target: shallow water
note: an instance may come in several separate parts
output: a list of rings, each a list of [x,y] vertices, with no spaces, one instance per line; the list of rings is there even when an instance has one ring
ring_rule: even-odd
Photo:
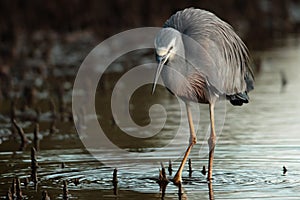
[[[211,198],[220,199],[300,199],[300,175],[300,137],[299,133],[300,127],[300,95],[298,91],[300,87],[300,56],[300,46],[291,46],[266,52],[258,52],[262,59],[262,72],[256,76],[256,89],[250,93],[251,103],[241,107],[233,107],[228,103],[219,105],[218,129],[218,140],[215,152],[213,190],[213,197],[209,195],[209,191],[205,176],[200,173],[203,165],[207,166],[207,131],[209,127],[207,106],[201,105],[200,123],[196,126],[197,130],[198,142],[191,154],[193,170],[192,178],[188,176],[187,165],[184,171],[183,176],[184,199],[207,199]],[[161,193],[156,182],[161,161],[167,167],[169,159],[173,161],[173,171],[177,168],[188,141],[188,128],[185,115],[181,113],[180,102],[166,92],[164,88],[159,88],[153,96],[143,94],[146,90],[150,91],[151,87],[146,86],[135,94],[136,98],[132,99],[130,108],[134,121],[140,125],[147,125],[150,121],[148,114],[149,107],[153,104],[159,103],[165,108],[168,115],[166,123],[162,131],[153,137],[143,139],[129,137],[119,130],[116,124],[112,121],[110,107],[105,103],[109,102],[110,93],[99,92],[96,97],[98,120],[109,139],[127,152],[137,153],[138,157],[134,157],[117,153],[108,148],[93,149],[97,152],[98,161],[87,151],[81,142],[74,127],[72,122],[61,122],[57,124],[58,132],[51,135],[47,129],[49,123],[45,119],[40,126],[40,149],[37,155],[39,165],[38,172],[39,183],[36,191],[31,183],[26,187],[22,185],[23,195],[28,199],[40,199],[42,190],[46,189],[52,199],[62,199],[62,180],[68,180],[68,186],[71,199],[161,199]],[[10,125],[6,122],[10,118],[4,113],[1,117],[2,141],[0,148],[0,194],[3,199],[11,183],[13,177],[17,176],[22,179],[30,176],[30,144],[23,151],[16,151],[19,145],[18,141],[5,137],[6,131]],[[112,192],[112,175],[114,167],[118,168],[119,191],[117,197]],[[170,183],[167,188],[165,199],[178,199],[177,187]],[[158,121],[165,119],[158,107],[152,110],[153,118]],[[24,129],[28,137],[32,137],[32,124],[23,123]],[[286,87],[282,89],[280,71],[285,72],[288,82]],[[193,116],[197,122],[197,106],[193,105]],[[178,133],[173,145],[165,147],[174,137],[174,133]],[[183,131],[177,128],[183,115]],[[74,178],[79,178],[80,184],[76,186],[73,182]],[[282,166],[287,166],[288,171],[283,175]],[[125,122],[125,129],[129,131],[137,127],[128,127]],[[89,116],[85,116],[86,126],[89,122]],[[114,75],[109,80],[117,79],[118,75]],[[61,162],[65,162],[65,168],[61,168]],[[226,115],[222,112],[226,109]]]

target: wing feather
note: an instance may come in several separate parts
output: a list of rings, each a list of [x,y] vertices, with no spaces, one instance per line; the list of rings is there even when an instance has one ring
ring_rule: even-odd
[[[212,13],[201,9],[188,8],[184,10],[179,11],[172,16],[165,22],[164,27],[170,27],[191,38],[197,42],[202,47],[197,50],[199,52],[189,52],[190,45],[185,46],[185,51],[191,54],[193,58],[197,60],[192,62],[200,66],[196,66],[197,70],[206,70],[204,73],[211,84],[221,92],[223,92],[229,95],[235,94],[253,89],[253,82],[254,78],[250,63],[248,50],[246,46],[230,25],[222,20]],[[209,65],[208,69],[204,65]]]

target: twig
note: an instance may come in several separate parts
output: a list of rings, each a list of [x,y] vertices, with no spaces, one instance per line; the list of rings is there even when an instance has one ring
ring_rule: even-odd
[[[118,185],[117,172],[117,168],[115,168],[113,172],[113,181],[112,179],[113,187],[114,195],[117,195],[118,191]]]
[[[68,191],[67,184],[66,180],[63,180],[63,199],[65,200],[69,199],[68,195]]]
[[[12,135],[15,136],[16,130],[15,131],[15,126],[13,122],[16,116],[16,115],[15,100],[13,100],[11,101],[10,114],[10,118],[12,125],[11,127]]]
[[[63,121],[64,121],[64,120],[65,106],[66,108],[65,102],[63,97],[64,95],[64,89],[63,87],[59,87],[57,90],[58,96],[58,102],[59,108],[60,120]]]
[[[50,109],[52,112],[52,120],[50,124],[50,128],[49,129],[51,134],[55,133],[56,131],[57,130],[55,124],[56,126],[56,120],[57,116],[56,111],[56,107],[53,99],[51,99],[50,102]]]
[[[49,198],[48,193],[46,190],[43,190],[42,193],[42,200],[50,200],[50,196]]]
[[[12,196],[13,200],[16,196],[16,182],[15,178],[13,178],[11,188],[10,189]]]
[[[163,169],[159,170],[159,178],[157,182],[158,183],[160,187],[160,191],[162,192],[162,199],[164,198],[167,185],[168,185],[169,181],[166,175],[166,173],[164,165],[161,162],[161,166],[162,168]]]
[[[75,185],[76,186],[80,184],[79,178],[75,178],[73,181],[73,182]]]
[[[6,195],[6,200],[13,200],[13,196],[10,188],[9,188]]]
[[[192,166],[191,159],[189,159],[188,163],[189,171],[188,169],[189,175],[189,177],[192,177],[192,171],[193,173]]]
[[[21,140],[21,145],[20,150],[23,150],[25,146],[25,144],[29,143],[28,142],[28,140],[26,136],[27,135],[25,135],[23,130],[22,127],[20,127],[17,123],[15,119],[12,120],[13,124],[17,130]]]
[[[31,181],[33,181],[36,185],[37,181],[37,173],[38,163],[36,157],[36,151],[34,147],[32,147],[31,150]]]
[[[37,123],[35,123],[34,134],[34,146],[37,151],[39,151],[39,136],[38,138],[39,132],[39,124]]]
[[[172,174],[173,169],[172,168],[172,163],[170,159],[169,162],[168,170],[170,177]]]
[[[288,170],[287,169],[284,165],[283,167],[283,175],[285,175]]]
[[[201,171],[202,174],[205,175],[206,175],[206,170],[204,165]]]
[[[16,178],[16,194],[17,200],[22,200],[23,199],[20,183],[20,179],[18,178]]]
[[[23,183],[26,188],[29,182],[28,177],[26,177],[23,179]]]

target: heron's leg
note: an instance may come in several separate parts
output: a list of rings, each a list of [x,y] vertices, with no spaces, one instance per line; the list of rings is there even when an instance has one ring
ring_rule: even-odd
[[[192,116],[192,115],[189,104],[187,103],[186,102],[186,107],[188,120],[189,124],[190,132],[190,140],[189,145],[186,151],[183,159],[178,170],[173,179],[174,184],[180,184],[181,181],[182,183],[182,172],[185,164],[192,148],[194,144],[196,144],[197,139],[196,136],[193,123]]]
[[[212,179],[212,172],[213,164],[214,154],[214,150],[216,142],[215,126],[214,121],[214,103],[210,103],[209,106],[210,113],[211,131],[210,138],[208,139],[209,151],[209,157],[208,170],[208,174],[207,179],[208,181]]]
[[[209,200],[214,200],[214,195],[213,186],[211,181],[208,182],[209,196]]]

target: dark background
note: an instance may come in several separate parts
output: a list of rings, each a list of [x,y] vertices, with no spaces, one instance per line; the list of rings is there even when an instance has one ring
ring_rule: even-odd
[[[22,99],[24,105],[29,104],[38,91],[49,90],[51,95],[56,94],[57,103],[60,104],[63,91],[61,87],[61,82],[68,81],[72,84],[77,71],[83,60],[94,47],[107,38],[122,31],[134,28],[150,26],[155,27],[161,27],[168,18],[177,11],[189,7],[194,7],[209,10],[233,26],[233,27],[245,42],[251,52],[273,48],[277,45],[284,45],[284,39],[290,37],[296,37],[300,29],[300,0],[228,0],[224,1],[214,0],[187,1],[179,0],[168,1],[154,0],[112,0],[108,1],[88,0],[60,0],[52,1],[30,0],[1,0],[0,5],[0,99]],[[259,71],[260,59],[254,56],[254,70]],[[127,70],[133,65],[122,63],[123,70]]]
[[[69,180],[71,199],[98,199],[104,196],[108,198],[147,199],[158,198],[158,187],[154,180],[147,178],[159,176],[142,170],[134,171],[128,167],[128,171],[120,170],[121,196],[112,196],[111,185],[112,172],[91,158],[81,142],[75,129],[75,123],[85,129],[92,117],[83,109],[76,113],[72,112],[73,83],[82,61],[94,47],[107,38],[127,29],[149,26],[161,27],[166,20],[177,11],[191,6],[205,9],[213,12],[222,19],[230,23],[246,44],[254,61],[254,66],[257,83],[256,88],[250,95],[253,102],[241,109],[230,107],[222,140],[218,145],[220,162],[216,162],[217,176],[223,178],[216,178],[215,191],[216,197],[237,199],[247,197],[252,198],[272,196],[279,199],[286,199],[284,195],[293,198],[299,190],[299,121],[299,76],[299,63],[297,59],[299,53],[293,49],[282,50],[270,55],[264,55],[280,46],[297,43],[300,30],[300,0],[213,0],[187,1],[171,0],[167,1],[157,0],[135,0],[131,1],[119,0],[100,1],[94,0],[0,0],[0,152],[0,198],[3,198],[11,184],[13,177],[30,177],[30,149],[33,144],[24,145],[11,122],[14,118],[31,140],[36,122],[39,122],[40,146],[38,177],[40,181],[38,191],[31,185],[22,188],[27,199],[41,199],[41,190],[47,189],[52,199],[62,198],[62,180]],[[173,138],[172,127],[179,123],[176,112],[172,111],[170,120],[171,124],[162,139],[153,138],[143,144],[139,139],[133,140],[120,130],[111,113],[110,98],[115,84],[125,72],[134,66],[147,63],[146,57],[154,60],[154,52],[150,50],[147,55],[136,52],[122,56],[113,63],[123,71],[110,71],[102,76],[98,84],[95,101],[98,119],[103,129],[110,134],[112,140],[123,144],[137,153],[144,149],[139,146],[156,147]],[[151,85],[146,89],[141,87],[129,107],[136,124],[146,125],[149,121],[149,106],[162,102],[169,104],[172,98],[165,88],[157,88],[154,95],[150,95]],[[208,191],[202,188],[205,184],[205,176],[189,179],[185,186],[194,196],[208,195]],[[206,162],[202,158],[192,161],[197,173]],[[78,187],[71,183],[78,176],[83,184]],[[288,165],[288,176],[282,175],[282,165]],[[168,194],[176,196],[177,191],[172,187]],[[136,193],[134,188],[142,188],[141,193]],[[62,162],[66,163],[65,169],[60,168]],[[169,156],[167,152],[157,158]],[[87,94],[90,82],[86,81]],[[174,159],[178,159],[171,150]],[[147,192],[157,191],[152,195]]]
[[[268,47],[274,39],[285,37],[290,33],[296,33],[299,28],[300,13],[295,12],[299,6],[300,2],[293,0],[231,0],[221,1],[215,0],[187,1],[177,0],[171,1],[149,0],[133,0],[129,1],[121,0],[105,1],[87,0],[83,1],[77,0],[72,1],[62,0],[58,1],[20,0],[11,1],[5,0],[0,2],[0,23],[1,55],[2,59],[9,59],[14,56],[13,48],[17,46],[17,39],[18,35],[22,34],[29,39],[33,32],[40,30],[62,34],[78,31],[88,30],[94,32],[99,41],[119,32],[127,29],[146,26],[161,26],[168,17],[178,10],[192,6],[206,9],[215,13],[221,18],[229,22],[246,42],[250,49],[260,49]]]

